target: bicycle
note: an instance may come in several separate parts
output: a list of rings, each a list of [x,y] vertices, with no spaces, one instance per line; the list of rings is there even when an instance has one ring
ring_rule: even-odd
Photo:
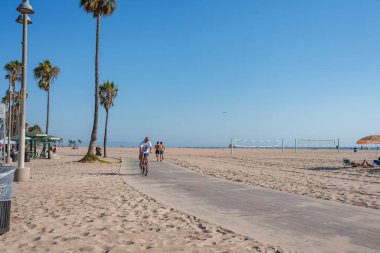
[[[148,170],[148,156],[144,156],[146,155],[144,153],[142,157],[140,160],[140,166],[141,172],[143,176],[147,176]]]

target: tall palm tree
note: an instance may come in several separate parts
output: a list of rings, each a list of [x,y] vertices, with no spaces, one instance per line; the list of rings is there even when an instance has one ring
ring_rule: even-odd
[[[11,135],[12,136],[18,133],[19,125],[19,116],[21,104],[21,93],[16,91],[14,91],[11,95],[9,91],[7,91],[5,96],[2,99],[2,103],[6,104],[11,103],[11,119],[10,117],[11,123],[11,127],[10,131]],[[7,119],[7,125],[8,123],[8,119]]]
[[[12,104],[12,95],[10,92],[11,89],[15,94],[15,87],[17,82],[21,82],[22,70],[22,63],[16,60],[15,61],[11,61],[4,66],[4,70],[6,71],[6,75],[5,78],[9,80],[10,91],[9,89],[6,95],[7,99],[3,102],[7,102],[8,106],[10,107],[10,106],[14,107]],[[7,119],[12,121],[11,122],[11,129],[9,130],[11,135],[12,135],[12,129],[18,129],[18,120]],[[13,119],[18,119],[17,114],[13,113],[12,116]],[[9,108],[12,113],[14,110],[14,108]],[[15,133],[14,131],[13,134]]]
[[[99,94],[100,98],[100,104],[105,108],[106,112],[105,132],[104,133],[104,157],[107,157],[106,147],[107,139],[108,117],[109,115],[109,109],[113,106],[114,100],[116,97],[118,92],[118,88],[114,85],[114,82],[106,81],[100,86],[100,90]]]
[[[53,66],[49,60],[45,60],[44,62],[39,63],[39,64],[34,70],[34,77],[39,80],[38,81],[38,87],[43,90],[47,92],[47,109],[46,128],[46,132],[44,133],[48,134],[49,124],[50,102],[50,87],[54,80],[58,78],[58,75],[60,71],[60,68],[56,66]]]
[[[7,74],[6,74],[5,78],[8,79],[11,85],[12,90],[16,90],[15,89],[16,82],[20,82],[21,81],[22,69],[22,63],[16,60],[10,62],[4,66],[4,70],[5,70]]]
[[[96,30],[96,43],[95,66],[95,101],[94,118],[92,131],[88,151],[86,155],[82,161],[90,161],[96,159],[95,152],[95,148],[97,137],[98,116],[99,100],[99,50],[100,28],[100,18],[103,16],[109,16],[113,14],[116,9],[117,5],[116,0],[80,0],[80,6],[88,13],[92,13],[94,18],[96,18],[97,23]]]

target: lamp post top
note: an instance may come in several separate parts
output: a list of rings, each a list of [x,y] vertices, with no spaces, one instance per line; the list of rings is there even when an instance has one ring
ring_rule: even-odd
[[[33,14],[35,13],[33,9],[28,0],[23,0],[23,3],[22,3],[15,9],[22,14]]]
[[[21,16],[20,14],[16,20],[17,23],[23,24],[23,16],[21,13]],[[25,14],[26,20],[27,18],[27,22],[28,26],[30,24],[32,24],[32,22],[28,14]]]

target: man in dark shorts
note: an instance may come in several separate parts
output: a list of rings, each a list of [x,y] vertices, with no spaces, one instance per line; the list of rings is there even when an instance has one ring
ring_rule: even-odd
[[[155,150],[155,155],[156,153],[157,162],[159,160],[159,156],[160,152],[159,148],[160,146],[158,140],[157,143],[154,148]]]
[[[161,141],[159,147],[160,161],[164,160],[164,151],[166,147],[164,146],[162,142]]]

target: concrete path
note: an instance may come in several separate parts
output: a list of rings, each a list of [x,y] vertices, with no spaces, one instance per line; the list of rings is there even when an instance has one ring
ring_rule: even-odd
[[[122,176],[127,183],[159,201],[182,211],[260,241],[274,245],[279,245],[291,250],[298,250],[304,252],[374,252],[380,252],[380,210],[359,207],[287,193],[247,185],[214,178],[193,172],[184,168],[166,163],[151,161],[148,176],[144,178],[140,173],[137,159],[130,159],[126,158],[121,171]]]

